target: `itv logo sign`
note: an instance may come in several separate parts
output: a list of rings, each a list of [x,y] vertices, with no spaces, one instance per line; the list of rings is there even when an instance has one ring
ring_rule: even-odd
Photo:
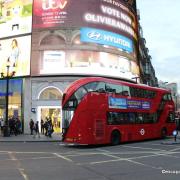
[[[114,33],[98,29],[90,28],[81,28],[81,41],[84,42],[90,42],[105,45],[107,45],[119,48],[130,53],[133,52],[133,48],[132,41],[128,38],[124,36]]]

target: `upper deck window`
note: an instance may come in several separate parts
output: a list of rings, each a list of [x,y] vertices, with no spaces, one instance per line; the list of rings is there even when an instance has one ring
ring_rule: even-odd
[[[66,108],[75,109],[77,106],[81,101],[85,95],[89,92],[105,92],[105,83],[103,82],[93,82],[86,84],[82,86],[74,92],[68,101],[65,105],[64,108]]]
[[[172,101],[172,97],[170,93],[168,93],[164,95],[163,98],[164,101]]]
[[[120,85],[108,83],[107,82],[105,88],[106,92],[109,92],[114,93],[125,96],[130,96],[130,91],[129,87],[124,85]]]
[[[92,82],[90,83],[89,83],[85,85],[84,86],[85,89],[89,92],[95,91],[98,92],[105,92],[105,83],[103,82]]]
[[[106,82],[94,81],[96,82],[91,82],[86,84],[82,86],[78,89],[74,93],[66,104],[64,108],[68,108],[66,107],[72,108],[76,108],[77,106],[83,98],[88,92],[92,92],[107,93],[113,93],[118,94],[124,96],[128,96],[142,98],[154,98],[156,94],[156,93],[152,91],[139,88],[132,87],[120,84],[104,83]]]
[[[153,91],[145,89],[138,88],[132,87],[130,87],[131,96],[133,97],[144,98],[150,98],[150,99],[155,97],[156,93]]]

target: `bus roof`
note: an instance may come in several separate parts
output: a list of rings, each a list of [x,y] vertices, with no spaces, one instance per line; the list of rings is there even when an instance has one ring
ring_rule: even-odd
[[[126,80],[110,78],[98,77],[84,77],[86,78],[82,78],[77,80],[70,84],[70,86],[66,89],[64,93],[66,94],[67,93],[70,95],[74,93],[74,91],[81,87],[82,86],[88,83],[96,81],[100,81],[102,82],[109,83],[120,84],[133,87],[145,89],[153,91],[159,91],[167,93],[168,91],[170,94],[170,90],[165,89],[156,87],[153,87],[143,84],[133,82],[135,81],[131,82],[127,82]]]

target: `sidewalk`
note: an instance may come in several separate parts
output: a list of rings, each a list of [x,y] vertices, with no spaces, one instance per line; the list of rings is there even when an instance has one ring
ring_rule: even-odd
[[[13,135],[9,137],[6,137],[0,136],[0,142],[60,142],[62,139],[62,137],[60,133],[53,133],[51,138],[46,136],[42,134],[40,135],[40,139],[37,135],[34,139],[34,136],[32,135],[27,134],[23,134],[17,135],[18,136]]]

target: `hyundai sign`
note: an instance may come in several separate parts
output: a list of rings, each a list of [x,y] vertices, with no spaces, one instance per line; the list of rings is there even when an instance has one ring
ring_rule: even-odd
[[[105,45],[107,45],[119,48],[124,50],[130,53],[133,51],[133,47],[132,42],[129,38],[127,38],[124,36],[114,33],[98,29],[90,28],[81,28],[81,41],[84,42],[90,42]]]

